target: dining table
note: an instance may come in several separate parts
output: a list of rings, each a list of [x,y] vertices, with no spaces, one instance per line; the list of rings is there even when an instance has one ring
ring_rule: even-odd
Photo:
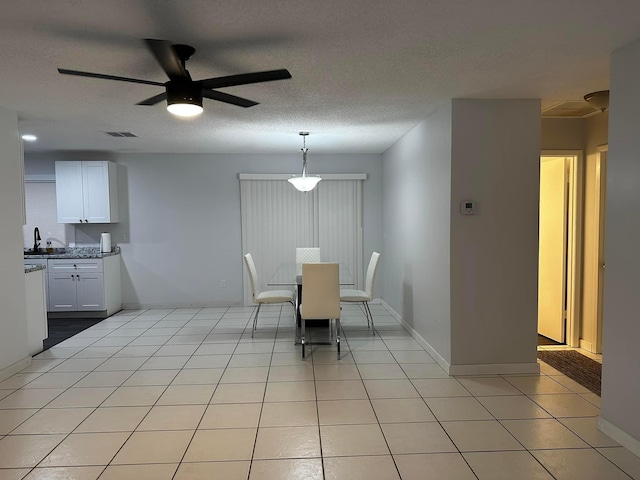
[[[300,305],[302,301],[302,291],[303,287],[302,276],[302,264],[298,264],[294,262],[283,262],[276,270],[267,282],[267,286],[278,287],[294,287],[296,290],[296,300],[295,304],[296,320],[296,326],[298,330],[301,324],[300,309]],[[335,262],[339,264],[339,280],[340,286],[353,286],[355,283],[351,274],[346,264],[339,262]]]

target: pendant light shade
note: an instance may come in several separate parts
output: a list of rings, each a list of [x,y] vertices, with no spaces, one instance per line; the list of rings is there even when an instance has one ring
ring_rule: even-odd
[[[303,154],[303,161],[302,174],[299,176],[293,176],[287,180],[298,190],[302,192],[307,192],[313,190],[317,184],[321,180],[321,176],[311,176],[307,174],[307,162],[306,155],[308,150],[306,147],[306,136],[310,133],[306,132],[302,132],[298,133],[303,137],[303,147],[301,150]]]
[[[584,100],[594,107],[602,112],[608,109],[609,105],[609,90],[600,91],[592,92],[584,96]]]

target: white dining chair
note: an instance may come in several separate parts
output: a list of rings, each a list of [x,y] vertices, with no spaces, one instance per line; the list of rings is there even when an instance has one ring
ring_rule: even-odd
[[[306,340],[306,320],[329,320],[330,330],[333,322],[335,323],[338,360],[340,356],[340,302],[339,263],[304,263],[302,273],[302,282],[303,286],[302,297],[302,302],[300,306],[302,358],[305,359],[305,346],[309,344]]]
[[[366,277],[365,290],[345,289],[341,289],[340,294],[340,298],[341,302],[345,302],[358,303],[363,305],[365,315],[367,319],[367,327],[371,326],[374,336],[375,334],[375,328],[373,322],[373,318],[368,304],[373,298],[376,273],[379,262],[380,254],[376,252],[373,252],[368,267]]]
[[[321,262],[320,247],[297,247],[296,250],[296,264],[311,263],[317,263]]]
[[[294,292],[287,290],[275,290],[259,292],[257,290],[258,279],[257,272],[254,262],[250,253],[247,253],[244,257],[245,264],[248,270],[253,302],[259,306],[254,316],[251,334],[252,339],[257,326],[257,322],[260,309],[263,304],[291,303],[294,307],[295,312],[294,297]]]
[[[297,275],[301,275],[302,271],[302,264],[307,263],[317,263],[321,262],[320,249],[319,247],[297,247],[296,250],[296,271]]]

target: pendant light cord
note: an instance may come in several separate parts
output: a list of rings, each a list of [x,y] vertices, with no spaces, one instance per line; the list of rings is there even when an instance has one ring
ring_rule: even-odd
[[[307,159],[306,157],[308,149],[306,147],[306,136],[309,134],[306,132],[300,132],[300,134],[303,138],[303,147],[301,150],[303,154],[303,164],[301,177],[306,177],[307,175]]]

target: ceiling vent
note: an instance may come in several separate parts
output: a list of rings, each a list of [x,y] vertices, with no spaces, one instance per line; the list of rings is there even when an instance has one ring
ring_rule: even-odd
[[[542,111],[542,118],[584,118],[600,112],[601,110],[595,108],[585,101],[566,101],[550,107]]]
[[[139,138],[134,134],[130,132],[103,132],[106,134],[112,137],[122,137],[135,138]]]

